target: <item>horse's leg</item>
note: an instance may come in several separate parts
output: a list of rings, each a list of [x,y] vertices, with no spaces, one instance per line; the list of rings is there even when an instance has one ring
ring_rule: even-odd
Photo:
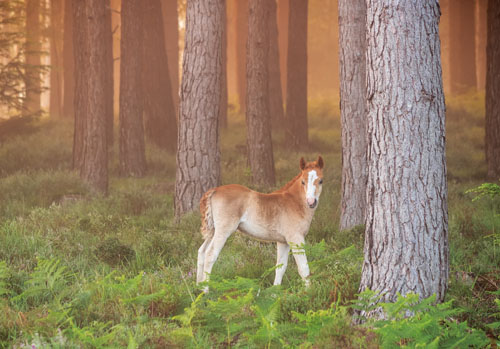
[[[275,276],[274,285],[280,285],[282,281],[282,279],[287,268],[289,251],[290,251],[290,246],[286,243],[277,242],[277,266],[278,266],[275,271]]]
[[[237,226],[233,227],[233,226],[228,227],[224,226],[220,228],[216,227],[214,235],[211,241],[205,250],[204,269],[202,281],[206,281],[208,276],[211,272],[212,268],[220,253],[225,243],[231,234],[236,230]]]
[[[310,272],[308,264],[307,259],[303,245],[305,242],[303,236],[298,236],[300,237],[296,237],[289,242],[292,248],[292,252],[297,265],[299,274],[304,282],[306,287],[308,287],[310,283],[309,279],[308,279]]]
[[[212,237],[210,237],[206,239],[205,240],[201,246],[198,251],[197,270],[197,284],[203,281],[204,271],[205,258],[205,254],[206,250],[212,239]]]

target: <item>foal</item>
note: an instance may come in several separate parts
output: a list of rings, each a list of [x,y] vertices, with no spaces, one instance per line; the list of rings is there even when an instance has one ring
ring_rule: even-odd
[[[205,281],[212,270],[213,265],[217,259],[220,252],[229,237],[236,229],[259,240],[277,243],[277,266],[274,285],[280,285],[287,266],[290,247],[298,267],[298,272],[308,287],[309,268],[303,246],[321,193],[323,180],[322,170],[324,165],[322,157],[318,156],[318,161],[306,163],[302,157],[300,161],[300,173],[282,188],[269,194],[265,194],[254,191],[240,185],[226,185],[211,189],[204,194],[200,201],[200,210],[202,218],[201,232],[205,240],[198,251],[197,274],[197,283]]]

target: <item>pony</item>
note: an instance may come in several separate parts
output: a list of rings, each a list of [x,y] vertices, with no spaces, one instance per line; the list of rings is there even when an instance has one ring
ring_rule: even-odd
[[[267,242],[277,242],[277,259],[275,273],[274,285],[280,285],[287,267],[289,253],[291,248],[301,277],[307,287],[310,282],[308,278],[310,273],[306,255],[303,246],[322,191],[324,161],[320,155],[316,161],[306,163],[304,157],[300,159],[300,173],[280,189],[268,194],[260,193],[243,186],[235,184],[221,186],[208,190],[202,197],[200,201],[200,211],[202,219],[201,231],[204,241],[198,251],[197,270],[197,284],[207,280],[218,257],[225,243],[232,233],[237,230],[256,239]],[[208,286],[203,290],[208,293]]]

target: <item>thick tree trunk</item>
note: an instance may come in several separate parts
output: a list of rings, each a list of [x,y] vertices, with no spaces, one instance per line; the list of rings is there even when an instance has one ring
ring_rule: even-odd
[[[249,4],[249,17],[247,52],[247,111],[246,115],[248,156],[253,182],[258,185],[271,186],[275,184],[274,162],[271,135],[271,122],[269,112],[269,97],[268,93],[269,83],[268,63],[269,41],[269,0],[251,0]]]
[[[41,53],[42,49],[41,42],[40,15],[41,8],[40,4],[40,0],[26,0],[26,53],[25,84],[26,94],[23,109],[23,114],[26,115],[38,114],[41,110],[41,78],[40,74],[41,58]]]
[[[73,3],[74,43],[75,70],[76,74],[75,85],[75,129],[73,153],[74,157],[74,165],[79,172],[82,179],[89,184],[92,190],[96,192],[106,194],[108,183],[107,160],[107,123],[106,104],[107,100],[106,79],[107,59],[105,38],[107,28],[105,3],[101,0],[78,0]]]
[[[218,123],[220,112],[222,68],[222,43],[225,25],[224,20],[225,0],[200,0],[187,2],[185,48],[183,59],[183,69],[180,99],[179,132],[175,194],[175,214],[178,218],[185,213],[198,209],[201,196],[209,189],[220,185],[220,155],[219,146]]]
[[[476,73],[476,88],[479,90],[485,90],[486,74],[486,52],[487,30],[487,6],[488,0],[476,0],[475,5],[475,39]]]
[[[63,44],[63,0],[50,0],[50,18],[51,22],[50,31],[50,60],[51,64],[50,73],[50,96],[49,113],[51,117],[58,118],[62,117],[63,113],[62,108],[63,80],[62,48]]]
[[[283,98],[281,82],[280,63],[277,17],[277,9],[276,0],[269,0],[269,50],[268,54],[269,62],[269,112],[272,122],[272,126],[274,130],[282,129],[284,124],[284,117]]]
[[[307,100],[307,27],[308,1],[302,0],[290,0],[289,7],[288,51],[287,68],[287,84],[286,107],[286,136],[288,145],[295,150],[300,150],[307,146],[308,142]]]
[[[236,0],[236,35],[237,41],[236,45],[237,71],[237,81],[238,87],[239,107],[240,113],[246,112],[246,84],[247,86],[246,77],[246,47],[248,32],[248,14],[249,0]]]
[[[282,91],[282,95],[285,96],[287,89],[287,63],[288,41],[288,33],[289,11],[289,0],[278,0],[277,16],[278,32],[278,37],[280,57],[280,70]]]
[[[486,102],[485,139],[486,159],[488,167],[488,177],[498,180],[500,176],[500,78],[500,3],[498,0],[488,0],[487,35],[487,66],[486,89]]]
[[[365,0],[339,0],[338,4],[339,10],[339,19],[340,97],[342,132],[342,191],[341,206],[340,229],[348,229],[364,223],[366,202],[367,164],[366,152],[367,148],[366,133],[366,94],[365,73],[366,59],[365,55],[366,47],[366,7]]]
[[[475,45],[475,25],[474,4],[474,0],[454,0],[450,2],[450,54],[451,58],[450,63],[450,80],[451,93],[457,94],[467,92],[470,88],[475,89],[476,85],[476,68]]]
[[[176,119],[178,114],[179,100],[179,39],[178,16],[177,0],[162,0],[161,2],[163,19],[165,44],[166,51],[168,62],[169,73],[171,85],[173,102],[174,103]]]
[[[360,291],[369,288],[382,294],[381,301],[395,301],[398,293],[404,295],[410,292],[417,293],[423,298],[436,294],[438,302],[443,301],[447,287],[448,273],[448,228],[445,147],[445,109],[442,83],[438,26],[440,14],[438,3],[413,0],[401,1],[396,5],[390,0],[367,0],[367,89],[368,136],[368,172],[366,224],[364,258]],[[380,309],[371,315],[381,316]]]
[[[143,3],[144,16],[143,43],[144,47],[143,52],[143,76],[145,131],[146,137],[155,144],[163,148],[171,151],[175,151],[177,140],[177,131],[175,109],[173,102],[168,65],[168,60],[165,48],[165,42],[160,0],[149,0]]]
[[[142,116],[143,112],[142,79],[142,32],[143,26],[142,17],[141,0],[122,0],[121,19],[121,30],[120,95],[120,152],[119,157],[121,174],[141,177],[145,174],[146,167],[143,122]]]
[[[74,60],[75,62],[73,43],[73,0],[64,0],[64,22],[63,45],[63,86],[64,90],[63,95],[63,117],[74,119],[74,99],[75,81]]]
[[[105,106],[107,141],[108,147],[112,147],[114,136],[114,87],[113,72],[114,68],[113,53],[112,21],[111,20],[111,7],[110,0],[104,0],[105,4],[105,30],[104,34],[105,64],[105,68],[104,73],[106,74],[105,81],[105,91],[106,99]]]

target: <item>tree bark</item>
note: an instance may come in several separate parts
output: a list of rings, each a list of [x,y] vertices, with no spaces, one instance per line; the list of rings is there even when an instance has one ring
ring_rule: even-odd
[[[51,22],[50,29],[50,60],[51,64],[50,73],[50,96],[49,113],[51,117],[58,118],[62,117],[63,113],[62,107],[63,81],[62,47],[63,43],[63,0],[51,0],[50,5],[50,18]]]
[[[471,89],[476,87],[476,68],[475,45],[475,35],[474,30],[475,26],[474,5],[474,1],[470,0],[453,0],[450,4],[450,56],[452,57],[450,61],[450,80],[451,93],[456,94],[464,93]]]
[[[64,0],[64,18],[63,49],[63,86],[64,90],[63,95],[63,117],[74,119],[74,99],[75,81],[74,60],[75,62],[73,43],[73,0]]]
[[[145,174],[146,168],[143,122],[142,116],[143,112],[142,79],[142,31],[143,27],[142,16],[141,0],[122,0],[121,17],[121,30],[120,95],[120,152],[119,156],[120,170],[123,175],[127,175],[140,177]]]
[[[485,140],[486,158],[488,169],[488,177],[498,180],[500,176],[500,76],[500,2],[496,0],[488,0],[487,25],[487,65],[486,88],[486,109],[485,132]]]
[[[367,210],[363,267],[360,288],[360,292],[368,288],[382,294],[381,301],[391,302],[396,300],[398,294],[417,293],[423,298],[436,294],[438,303],[443,301],[447,287],[448,273],[448,228],[445,147],[445,111],[440,58],[440,43],[438,29],[440,14],[438,2],[426,2],[414,0],[399,1],[397,5],[391,0],[367,0],[367,66],[368,158]],[[370,315],[384,316],[379,309]]]
[[[278,35],[280,58],[280,70],[282,91],[282,95],[286,97],[287,85],[287,63],[288,41],[288,33],[289,11],[289,0],[278,0],[277,17],[278,31]]]
[[[105,4],[105,31],[104,33],[105,65],[104,73],[106,74],[105,81],[105,91],[106,99],[105,106],[107,141],[108,147],[112,147],[114,138],[114,87],[113,72],[114,68],[113,51],[112,23],[111,16],[111,7],[110,0],[104,0]]]
[[[175,214],[177,218],[185,213],[198,209],[201,196],[209,189],[220,185],[220,159],[218,125],[220,110],[222,69],[222,43],[225,27],[224,18],[225,0],[200,0],[187,2],[185,48],[183,59],[183,69],[180,99],[179,132],[175,194]]]
[[[179,38],[178,17],[177,0],[162,0],[161,4],[162,10],[164,29],[165,46],[168,62],[169,73],[171,85],[173,102],[174,104],[176,119],[178,114],[179,100]]]
[[[287,66],[287,85],[286,108],[286,137],[288,145],[295,150],[303,149],[308,143],[307,99],[307,27],[308,1],[300,0],[290,0],[289,5],[288,53]]]
[[[40,5],[40,0],[26,0],[26,49],[25,53],[26,57],[25,80],[25,86],[26,94],[23,109],[23,115],[31,115],[41,113],[41,78],[40,74],[41,58],[41,40],[40,17],[41,6]]]
[[[237,71],[237,81],[238,87],[239,107],[240,113],[246,112],[246,84],[247,86],[246,77],[246,47],[248,32],[248,14],[249,0],[236,0],[236,35],[237,41],[236,45]]]
[[[143,50],[143,75],[145,131],[146,137],[159,147],[166,149],[170,151],[175,151],[177,140],[177,131],[175,109],[172,97],[172,90],[170,80],[168,65],[168,60],[165,47],[165,42],[160,0],[149,0],[143,3],[144,17],[143,40],[144,49]]]
[[[269,59],[269,112],[272,122],[272,128],[275,130],[282,129],[284,124],[284,117],[283,98],[281,82],[280,63],[277,17],[277,7],[276,0],[269,0],[269,51],[268,55]]]
[[[106,194],[108,185],[107,156],[107,123],[106,104],[107,100],[106,79],[107,60],[105,42],[104,38],[106,34],[107,27],[105,2],[101,0],[81,0],[73,2],[74,44],[75,70],[76,74],[75,85],[75,129],[73,154],[75,167],[79,172],[82,179],[87,183],[94,192]]]
[[[269,112],[269,96],[268,92],[269,86],[268,59],[269,45],[269,0],[251,0],[249,4],[247,55],[247,111],[246,116],[248,157],[251,170],[253,183],[266,186],[273,186],[275,182],[274,164],[271,134],[271,122]]]
[[[366,84],[365,73],[366,59],[365,55],[366,47],[366,38],[365,34],[366,22],[366,7],[365,0],[338,0],[339,23],[340,97],[342,132],[342,190],[341,207],[340,230],[349,229],[364,223],[366,202],[367,164],[366,152],[367,148],[366,131]]]
[[[485,90],[486,74],[486,52],[487,30],[487,6],[488,0],[475,0],[475,51],[476,61],[476,88],[479,90]]]

